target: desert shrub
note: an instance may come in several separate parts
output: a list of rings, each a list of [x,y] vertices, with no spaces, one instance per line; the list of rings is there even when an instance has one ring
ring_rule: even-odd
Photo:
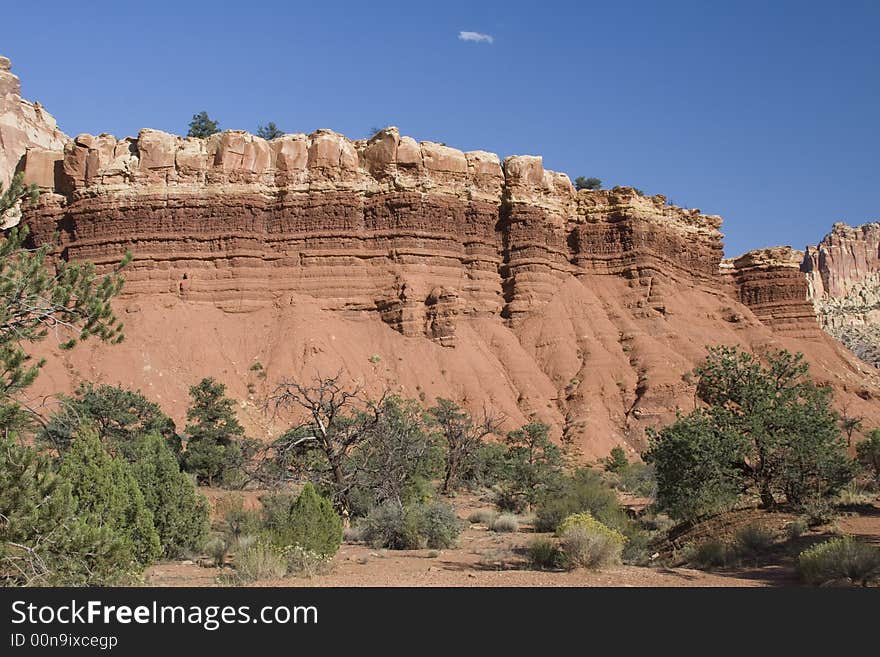
[[[785,535],[789,540],[796,539],[808,531],[809,526],[806,520],[802,519],[796,519],[786,524],[784,529]]]
[[[418,549],[421,545],[422,538],[419,529],[419,521],[418,514],[413,507],[405,507],[390,501],[373,509],[362,521],[363,540],[374,547],[385,547],[398,550],[411,549]]]
[[[730,558],[730,547],[720,541],[710,540],[694,545],[687,546],[684,552],[684,559],[688,565],[698,569],[717,567],[721,567],[727,564]]]
[[[775,537],[774,532],[761,525],[752,523],[738,529],[735,535],[734,547],[739,556],[747,558],[755,558],[764,553],[773,545]]]
[[[610,528],[600,522],[587,513],[569,515],[559,524],[557,535],[560,539],[560,547],[564,562],[568,568],[584,567],[590,569],[598,569],[620,563],[622,552],[626,539],[619,531]]]
[[[244,508],[244,499],[242,495],[237,494],[223,498],[218,504],[218,511],[223,519],[223,530],[229,537],[231,541],[237,540],[241,535],[258,533],[263,527],[261,515],[258,511]]]
[[[862,543],[848,535],[833,539],[812,547],[801,553],[798,560],[798,569],[805,582],[818,585],[837,580],[846,580],[864,585],[880,577],[880,548]]]
[[[625,515],[619,505],[615,492],[607,486],[598,472],[587,468],[576,470],[571,476],[564,478],[556,491],[549,492],[541,498],[536,506],[536,514],[535,529],[540,532],[554,532],[565,517],[573,514],[588,513],[608,525],[617,526],[625,520]]]
[[[209,528],[207,500],[198,492],[191,479],[181,471],[178,461],[167,445],[165,438],[155,433],[137,439],[132,449],[135,458],[131,467],[147,506],[152,512],[154,525],[158,534],[164,555],[172,558],[198,549],[204,540]]]
[[[225,564],[229,546],[227,540],[220,536],[214,536],[206,542],[204,547],[206,552],[211,558],[213,562],[216,566],[221,567]]]
[[[493,532],[504,533],[511,533],[519,531],[519,521],[516,516],[509,514],[501,514],[488,526]]]
[[[813,497],[802,502],[795,507],[805,518],[809,526],[813,527],[828,524],[834,519],[836,512],[834,505],[828,499],[817,497]]]
[[[489,509],[482,509],[471,513],[468,517],[468,521],[473,524],[483,524],[489,527],[499,515],[496,511]]]
[[[561,555],[559,547],[555,541],[545,537],[539,537],[532,540],[527,547],[527,555],[532,568],[540,570],[546,570],[558,568],[560,564],[560,559]]]
[[[450,506],[441,503],[404,505],[388,502],[372,510],[362,522],[363,540],[375,547],[385,547],[391,549],[419,549],[424,547],[439,549],[450,547],[454,545],[460,532],[460,521]]]
[[[153,522],[153,515],[147,505],[129,464],[122,460],[112,458],[104,449],[98,437],[91,429],[83,427],[73,441],[59,469],[59,475],[69,486],[77,508],[77,513],[88,522],[100,527],[106,527],[124,540],[131,559],[134,563],[144,566],[158,558],[162,552],[160,539]]]
[[[440,549],[452,547],[456,544],[461,528],[461,522],[455,513],[452,507],[447,504],[439,502],[433,502],[422,507],[421,516],[420,530],[425,539],[426,547],[434,549]]]
[[[328,572],[330,568],[331,559],[326,556],[299,545],[291,545],[284,548],[283,553],[285,560],[287,573],[302,577],[311,577]]]
[[[347,543],[355,543],[363,541],[363,532],[360,526],[343,527],[343,541]]]
[[[234,562],[237,579],[245,582],[280,579],[286,576],[288,567],[284,548],[278,546],[268,541],[258,540],[246,549],[237,554]]]
[[[343,534],[341,517],[335,512],[330,501],[319,496],[311,483],[307,483],[300,494],[290,506],[285,518],[277,507],[271,510],[273,515],[270,532],[273,542],[282,546],[297,546],[327,558],[337,552],[342,541]]]

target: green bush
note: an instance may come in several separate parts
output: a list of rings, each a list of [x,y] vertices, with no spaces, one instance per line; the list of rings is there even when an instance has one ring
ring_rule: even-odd
[[[502,514],[493,520],[489,526],[489,529],[494,532],[501,533],[513,533],[519,531],[519,521],[517,517],[511,514]]]
[[[615,527],[624,524],[626,517],[619,505],[616,493],[607,486],[598,472],[587,468],[576,470],[571,476],[563,479],[559,490],[549,492],[541,497],[536,507],[536,517],[535,530],[541,532],[554,532],[566,516],[579,513],[588,513],[602,522]]]
[[[629,464],[626,454],[623,448],[619,446],[616,446],[611,449],[609,456],[603,460],[605,471],[612,472],[618,473],[625,469]]]
[[[432,502],[427,505],[421,506],[420,532],[424,537],[426,547],[433,549],[441,549],[453,547],[456,543],[461,530],[461,522],[450,505],[440,502]]]
[[[387,502],[372,510],[361,522],[363,540],[374,547],[384,547],[397,550],[418,549],[422,546],[422,538],[419,526],[419,513],[412,507],[405,507],[393,502]]]
[[[330,501],[319,496],[311,483],[307,483],[298,497],[289,508],[285,519],[277,509],[269,509],[273,516],[270,522],[272,539],[275,544],[297,546],[325,557],[330,557],[338,551],[343,535],[342,520],[333,508]]]
[[[561,555],[559,547],[556,542],[545,537],[539,537],[532,540],[529,544],[527,550],[528,559],[531,567],[540,570],[548,570],[558,568],[560,564]]]
[[[167,446],[165,438],[157,434],[150,434],[138,440],[134,449],[135,459],[131,467],[147,506],[151,510],[155,527],[165,556],[173,558],[197,550],[202,544],[209,529],[209,512],[207,500],[197,490],[189,476],[181,472],[178,461]]]
[[[66,453],[58,475],[70,485],[72,495],[76,503],[78,513],[95,525],[106,527],[124,540],[132,561],[143,567],[161,556],[162,550],[160,539],[153,522],[153,514],[147,506],[136,479],[128,463],[108,456],[95,432],[83,427]]]
[[[374,547],[383,547],[391,549],[419,549],[424,548],[439,549],[451,547],[455,544],[461,529],[461,523],[451,507],[443,503],[417,504],[402,506],[393,502],[388,502],[372,510],[361,524],[363,540]]]
[[[128,540],[110,527],[93,522],[93,518],[79,514],[69,484],[56,474],[49,459],[32,448],[18,445],[12,436],[2,436],[0,440],[0,569],[0,586],[99,586],[131,583],[139,569],[134,565]]]
[[[866,586],[869,582],[880,579],[880,548],[859,542],[849,535],[830,540],[810,548],[801,553],[798,560],[798,568],[802,577],[807,583],[819,585],[838,580],[846,580]]]
[[[626,539],[619,531],[606,526],[587,513],[569,515],[559,524],[557,535],[560,539],[560,546],[564,564],[569,568],[583,567],[589,569],[597,569],[620,564],[622,552]]]

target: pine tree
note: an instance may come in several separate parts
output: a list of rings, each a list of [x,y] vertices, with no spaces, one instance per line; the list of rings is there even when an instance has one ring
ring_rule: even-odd
[[[129,465],[124,461],[112,458],[104,449],[96,433],[88,427],[82,427],[65,456],[58,474],[69,486],[79,514],[96,527],[104,527],[124,539],[126,547],[133,563],[143,567],[155,560],[162,552],[159,536],[154,526],[152,513],[145,503],[143,495]]]
[[[283,136],[285,133],[277,127],[274,122],[269,122],[266,126],[261,125],[259,126],[256,135],[266,140],[271,140]]]
[[[38,435],[40,442],[60,452],[67,451],[76,432],[84,420],[93,425],[106,449],[113,455],[121,455],[131,462],[133,458],[131,451],[138,438],[150,433],[162,434],[168,447],[177,455],[181,448],[181,438],[177,435],[175,424],[156,403],[152,402],[139,392],[115,386],[82,383],[73,397],[61,396],[59,409],[41,429]]]
[[[31,360],[23,345],[43,341],[51,332],[62,337],[61,348],[69,349],[79,342],[93,336],[111,344],[123,340],[122,325],[112,311],[111,301],[120,291],[124,281],[117,271],[128,263],[130,256],[126,256],[115,271],[105,275],[98,274],[93,263],[47,262],[52,246],[47,244],[37,248],[25,248],[29,228],[22,226],[10,229],[0,240],[0,430],[13,430],[24,425],[28,419],[15,400],[20,393],[32,384],[44,362]],[[21,176],[17,175],[8,189],[0,192],[0,220],[20,200],[34,197],[36,189],[23,186]]]
[[[218,122],[210,119],[207,112],[203,111],[194,115],[189,125],[188,137],[205,138],[220,131]]]
[[[244,435],[244,429],[237,419],[233,401],[225,396],[226,387],[212,378],[205,378],[197,385],[190,388],[192,403],[186,414],[189,422],[184,431],[188,439],[184,460],[187,471],[194,473],[209,485],[213,485],[216,479],[230,479],[240,471],[243,459],[242,442]]]

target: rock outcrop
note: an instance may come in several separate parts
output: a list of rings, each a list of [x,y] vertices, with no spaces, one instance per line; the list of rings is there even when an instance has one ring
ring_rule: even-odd
[[[806,276],[810,298],[822,328],[842,342],[862,359],[880,368],[880,223],[873,222],[853,228],[843,223],[836,223],[829,234],[816,246],[807,247],[801,267]]]
[[[32,178],[37,175],[42,182],[49,182],[44,187],[53,188],[54,169],[60,158],[60,152],[68,138],[57,127],[55,119],[37,102],[30,102],[22,99],[20,81],[12,72],[10,60],[0,56],[0,186],[8,185],[23,156],[28,152],[30,161],[30,177],[26,182],[38,182]]]
[[[722,261],[722,273],[732,286],[734,295],[756,315],[761,322],[779,332],[807,338],[815,337],[819,329],[814,311],[809,299],[808,283],[800,269],[804,253],[787,246],[782,246],[751,251],[736,258]]]

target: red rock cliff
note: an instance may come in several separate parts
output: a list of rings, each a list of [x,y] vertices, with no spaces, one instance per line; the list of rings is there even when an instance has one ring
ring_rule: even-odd
[[[28,155],[22,164],[27,175],[51,192],[25,214],[37,243],[59,233],[62,258],[88,258],[107,268],[129,251],[134,255],[119,308],[126,321],[127,342],[111,348],[95,343],[52,358],[38,384],[43,392],[63,390],[82,378],[140,388],[179,417],[185,407],[187,387],[204,375],[218,376],[242,402],[241,413],[253,431],[273,435],[280,429],[260,411],[260,401],[277,378],[343,372],[373,393],[387,388],[429,403],[437,396],[452,398],[478,412],[487,405],[507,416],[510,427],[536,416],[582,449],[584,457],[602,456],[616,443],[643,449],[645,428],[672,420],[677,409],[693,409],[693,387],[687,373],[704,357],[706,344],[738,344],[755,351],[783,347],[807,353],[815,378],[833,385],[852,412],[876,418],[877,383],[858,361],[818,329],[792,252],[753,254],[722,265],[721,218],[669,206],[663,197],[642,197],[630,188],[577,193],[566,176],[546,170],[540,157],[516,156],[504,160],[484,151],[462,152],[437,143],[413,141],[389,127],[368,140],[352,141],[332,131],[288,135],[268,142],[244,132],[228,131],[200,141],[144,129],[136,139],[81,135],[64,146],[61,166],[50,170]]]

